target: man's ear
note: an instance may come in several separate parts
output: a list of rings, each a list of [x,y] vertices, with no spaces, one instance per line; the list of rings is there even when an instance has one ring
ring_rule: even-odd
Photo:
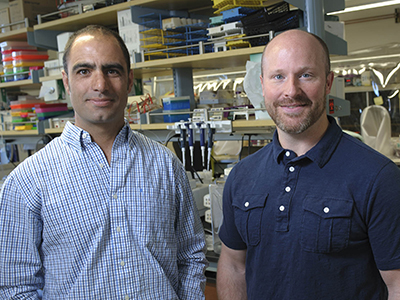
[[[334,76],[334,74],[331,70],[327,77],[326,86],[326,95],[330,94],[331,89],[333,84]]]
[[[64,71],[66,70],[62,70],[62,79],[64,87],[68,95],[70,95],[70,92],[68,80],[68,76],[66,72]]]
[[[134,82],[134,74],[132,69],[131,69],[128,74],[128,93],[130,93]]]

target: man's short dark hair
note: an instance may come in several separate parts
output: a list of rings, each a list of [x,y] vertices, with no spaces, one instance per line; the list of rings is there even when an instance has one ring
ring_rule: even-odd
[[[78,37],[85,34],[91,34],[96,35],[96,34],[108,36],[113,36],[117,41],[123,53],[126,62],[128,74],[130,70],[130,57],[129,52],[124,42],[118,33],[106,27],[99,25],[89,25],[73,33],[70,38],[69,38],[65,47],[63,59],[63,68],[68,76],[68,62],[70,53],[72,46],[77,38]]]

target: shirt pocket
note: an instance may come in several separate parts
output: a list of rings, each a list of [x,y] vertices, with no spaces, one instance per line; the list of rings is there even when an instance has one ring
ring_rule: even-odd
[[[249,195],[241,198],[237,198],[233,201],[233,205],[235,209],[235,219],[236,225],[245,243],[250,246],[256,246],[259,244],[261,237],[261,225],[262,217],[268,195]]]
[[[303,203],[303,214],[301,240],[303,250],[311,252],[322,253],[329,253],[338,252],[348,247],[350,233],[351,219],[353,211],[353,200],[325,198],[319,198],[307,197]]]
[[[134,224],[134,228],[133,228],[137,235],[141,236],[146,239],[151,236],[161,240],[167,235],[172,235],[174,231],[174,226],[176,219],[176,208],[174,196],[166,190],[161,188],[147,187],[133,188],[133,201],[128,202],[128,215],[130,220],[130,224]]]

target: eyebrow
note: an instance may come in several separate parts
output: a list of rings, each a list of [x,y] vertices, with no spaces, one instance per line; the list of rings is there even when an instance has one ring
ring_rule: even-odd
[[[116,69],[122,72],[124,71],[124,67],[121,64],[117,63],[109,63],[111,64],[106,64],[101,66],[102,70]],[[79,63],[75,65],[74,65],[72,69],[73,72],[77,70],[77,69],[86,68],[90,69],[94,69],[97,67],[93,64],[87,63]]]

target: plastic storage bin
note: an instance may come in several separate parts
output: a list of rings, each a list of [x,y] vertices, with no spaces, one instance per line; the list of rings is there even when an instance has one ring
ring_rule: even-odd
[[[43,67],[44,65],[44,60],[23,60],[17,59],[19,60],[11,60],[13,61],[7,63],[11,63],[12,67],[32,67],[39,66]],[[3,65],[4,67],[4,62]]]
[[[163,98],[163,111],[164,113],[168,113],[185,112],[181,114],[172,114],[164,115],[164,122],[169,123],[182,121],[181,120],[187,121],[189,119],[190,115],[188,112],[190,111],[190,97],[170,97],[168,98]]]
[[[43,51],[36,51],[38,52],[30,51],[16,51],[12,52],[12,59],[15,60],[47,60],[49,56],[48,56],[47,52]]]

